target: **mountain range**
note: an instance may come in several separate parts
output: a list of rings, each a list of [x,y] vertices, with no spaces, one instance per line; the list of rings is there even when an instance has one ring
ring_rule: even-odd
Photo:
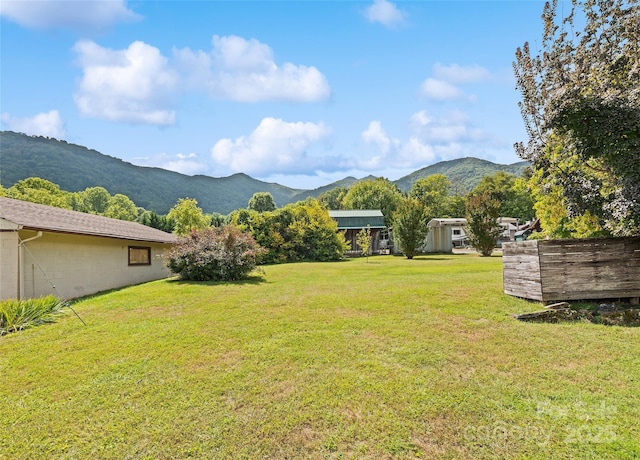
[[[204,212],[226,214],[236,209],[245,208],[255,192],[270,192],[278,206],[317,196],[336,187],[348,187],[361,179],[349,177],[313,190],[294,189],[279,184],[260,181],[242,173],[220,178],[201,175],[190,176],[158,168],[138,166],[85,147],[61,140],[6,131],[1,131],[0,136],[0,184],[6,188],[25,178],[38,177],[51,181],[67,191],[80,191],[89,187],[102,186],[112,194],[124,194],[143,208],[164,214],[181,198],[195,198]],[[529,163],[525,162],[503,165],[476,158],[468,157],[454,160],[440,162],[418,170],[393,182],[403,191],[409,191],[417,179],[434,174],[444,174],[452,183],[454,192],[462,194],[472,190],[485,175],[494,175],[498,170],[520,176]]]

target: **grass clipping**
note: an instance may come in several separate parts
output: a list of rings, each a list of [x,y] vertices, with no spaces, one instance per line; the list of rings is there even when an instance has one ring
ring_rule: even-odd
[[[0,336],[13,332],[21,331],[30,327],[53,322],[61,315],[65,304],[62,300],[55,296],[51,295],[39,298],[23,300],[10,299],[0,302]]]

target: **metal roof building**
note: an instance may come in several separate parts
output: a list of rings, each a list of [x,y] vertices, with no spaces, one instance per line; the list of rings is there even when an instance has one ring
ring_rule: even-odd
[[[329,213],[330,217],[337,221],[339,230],[354,229],[360,229],[365,228],[368,226],[373,229],[381,229],[386,228],[383,213],[379,210],[330,210]]]

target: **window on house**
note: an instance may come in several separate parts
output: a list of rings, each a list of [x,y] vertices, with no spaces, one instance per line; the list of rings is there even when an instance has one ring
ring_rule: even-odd
[[[128,257],[129,265],[151,265],[151,248],[147,247],[129,246]]]
[[[461,230],[459,229],[454,229],[453,231],[453,235],[459,235],[457,236],[461,235]]]

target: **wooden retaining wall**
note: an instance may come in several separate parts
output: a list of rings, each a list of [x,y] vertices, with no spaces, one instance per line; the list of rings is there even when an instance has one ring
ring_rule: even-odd
[[[609,238],[562,240],[535,240],[503,244],[503,272],[504,292],[518,297],[542,301],[636,298],[640,297],[640,236],[626,238]]]

